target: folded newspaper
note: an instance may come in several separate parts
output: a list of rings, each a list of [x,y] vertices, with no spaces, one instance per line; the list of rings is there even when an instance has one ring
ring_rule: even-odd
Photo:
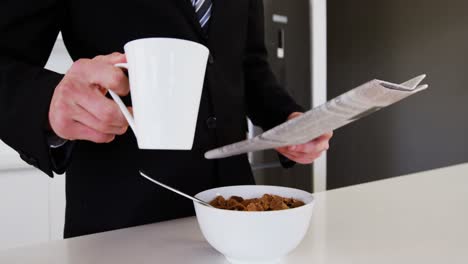
[[[309,111],[298,117],[288,121],[265,132],[253,138],[212,150],[205,153],[205,158],[210,159],[222,158],[246,153],[292,145],[302,144],[314,139],[327,132],[335,130],[381,109],[397,102],[407,97],[426,89],[429,85],[419,85],[426,76],[422,75],[401,84],[396,84],[378,80],[373,80],[349,91]]]

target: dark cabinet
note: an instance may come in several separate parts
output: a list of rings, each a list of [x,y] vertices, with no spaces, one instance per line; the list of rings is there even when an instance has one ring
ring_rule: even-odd
[[[306,109],[310,109],[312,104],[311,85],[311,42],[310,11],[309,0],[295,0],[291,1],[283,0],[264,0],[265,12],[265,33],[266,43],[269,54],[269,61],[275,74],[279,81],[288,91],[298,103]],[[264,184],[286,186],[312,191],[313,174],[312,165],[306,166],[296,166],[291,169],[283,169],[279,162],[277,153],[273,150],[258,152],[250,154],[250,158],[255,176],[258,184]],[[252,134],[256,134],[261,133],[261,129],[257,127],[250,127]]]

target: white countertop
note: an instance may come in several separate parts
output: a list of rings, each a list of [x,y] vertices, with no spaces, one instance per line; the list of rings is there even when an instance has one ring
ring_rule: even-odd
[[[283,263],[342,263],[377,264],[414,263],[435,264],[446,263],[455,264],[468,263],[468,164],[467,164],[366,184],[316,194],[317,203],[309,233],[303,242]],[[195,217],[121,230],[4,251],[0,251],[0,263],[46,263],[51,264],[102,263],[122,264],[133,263],[227,263],[223,256],[209,246],[201,236]]]

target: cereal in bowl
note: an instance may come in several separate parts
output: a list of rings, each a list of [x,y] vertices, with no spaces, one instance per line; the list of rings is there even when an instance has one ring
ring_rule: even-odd
[[[232,196],[227,200],[222,196],[218,196],[213,200],[209,203],[213,206],[220,209],[239,211],[273,211],[289,209],[299,207],[304,205],[304,202],[293,198],[285,198],[280,196],[268,194],[264,194],[261,198],[245,199],[241,197],[237,196]]]

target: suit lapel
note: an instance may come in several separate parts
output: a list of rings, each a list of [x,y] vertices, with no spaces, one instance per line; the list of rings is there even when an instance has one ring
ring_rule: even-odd
[[[185,15],[188,21],[193,27],[196,32],[202,37],[204,37],[204,34],[199,21],[194,11],[194,9],[190,1],[191,0],[174,0]]]

